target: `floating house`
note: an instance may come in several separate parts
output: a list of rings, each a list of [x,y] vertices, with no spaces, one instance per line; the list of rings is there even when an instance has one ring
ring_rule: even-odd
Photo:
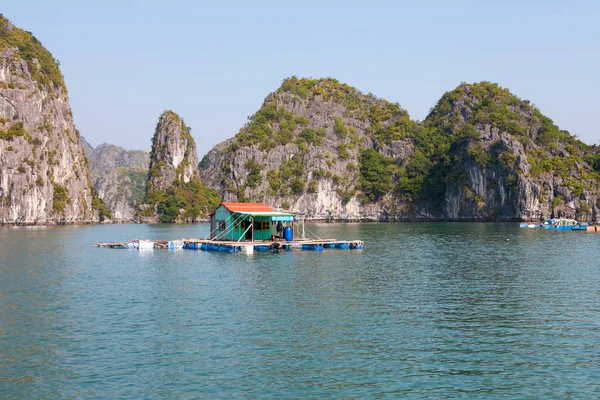
[[[341,240],[320,238],[313,234],[313,238],[305,238],[305,227],[303,222],[299,225],[303,228],[298,234],[299,238],[294,238],[295,214],[276,211],[264,203],[244,203],[222,202],[210,216],[210,234],[203,238],[190,238],[178,240],[156,240],[152,241],[140,239],[126,242],[116,242],[98,243],[93,246],[120,249],[135,249],[139,250],[168,249],[172,250],[181,249],[253,254],[257,252],[277,252],[295,250],[307,250],[322,251],[326,249],[363,249],[364,242],[359,240]]]
[[[244,203],[222,202],[215,211],[210,216],[210,224],[211,240],[227,241],[255,241],[270,240],[273,236],[289,241],[293,241],[293,225],[295,221],[295,214],[287,213],[276,211],[266,204],[262,203]]]

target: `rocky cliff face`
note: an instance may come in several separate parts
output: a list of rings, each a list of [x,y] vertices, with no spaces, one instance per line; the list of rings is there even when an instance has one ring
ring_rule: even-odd
[[[455,90],[444,95],[425,122],[429,127],[449,135],[453,148],[447,166],[444,216],[449,219],[458,220],[470,219],[487,220],[496,218],[514,220],[537,220],[553,217],[563,217],[594,221],[598,217],[599,174],[593,167],[597,151],[559,128],[528,101],[523,101],[496,85],[484,82],[477,84],[463,84]]]
[[[94,222],[98,220],[97,214],[92,209],[92,193],[89,183],[87,166],[79,135],[74,125],[65,85],[57,64],[51,54],[41,46],[40,42],[29,33],[15,27],[6,19],[0,15],[0,223],[5,224],[32,224]]]
[[[190,129],[174,111],[164,111],[159,118],[152,142],[149,169],[144,199],[144,203],[138,207],[137,222],[191,222],[203,219],[218,203],[218,197],[216,193],[206,188],[200,181],[197,167],[198,163],[196,145],[190,133]]]
[[[379,220],[390,201],[390,195],[377,203],[361,201],[358,176],[360,154],[363,149],[376,147],[400,166],[412,152],[412,143],[399,137],[380,145],[374,132],[396,124],[407,129],[412,123],[407,112],[397,105],[360,92],[333,79],[313,80],[290,78],[284,82],[281,88],[267,97],[262,107],[235,137],[218,145],[205,156],[200,165],[202,180],[210,187],[216,190],[228,201],[263,201],[276,207],[293,210],[314,219]]]
[[[218,145],[207,154],[200,164],[201,179],[227,200],[246,200],[261,201],[302,214],[311,219],[338,220],[524,220],[563,216],[594,219],[597,213],[598,174],[593,168],[594,150],[559,129],[527,101],[522,101],[497,85],[485,82],[471,85],[463,84],[453,91],[445,94],[423,123],[412,121],[407,113],[397,105],[360,92],[333,79],[310,80],[293,78],[285,80],[282,87],[267,97],[262,107],[236,136]]]
[[[171,111],[166,111],[160,116],[152,142],[152,154],[148,184],[148,190],[165,190],[171,186],[176,179],[186,183],[195,178],[198,178],[198,172],[196,167],[198,158],[195,143],[190,133],[190,128],[186,126],[183,120],[175,113]]]
[[[82,140],[88,147],[87,155],[89,162],[90,173],[93,186],[98,196],[106,205],[110,211],[111,215],[110,219],[114,222],[126,222],[134,220],[136,204],[142,203],[148,174],[149,158],[149,153],[144,151],[128,151],[120,147],[104,143],[93,149],[86,141]]]

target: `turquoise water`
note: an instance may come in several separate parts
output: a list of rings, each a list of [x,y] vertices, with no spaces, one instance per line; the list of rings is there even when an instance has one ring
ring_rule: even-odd
[[[318,224],[309,227],[322,237],[366,240],[366,250],[237,255],[178,250],[145,252],[92,248],[93,242],[148,238],[200,237],[207,233],[208,225],[134,225],[0,228],[0,399],[43,398],[427,398],[461,397],[466,398],[600,398],[600,234],[519,229],[517,224]]]

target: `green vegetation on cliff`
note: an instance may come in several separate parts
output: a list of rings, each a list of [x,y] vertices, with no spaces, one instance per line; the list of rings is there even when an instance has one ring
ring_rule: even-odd
[[[52,213],[60,213],[64,212],[66,205],[70,203],[71,201],[69,196],[68,189],[63,186],[54,183],[53,190],[54,188],[53,195],[53,204]]]
[[[23,126],[23,122],[19,122],[6,129],[0,129],[0,140],[5,140],[10,141],[17,137],[24,137],[30,143],[32,139],[31,136],[24,130]]]
[[[286,96],[295,95],[307,100],[310,106],[314,101],[338,103],[344,106],[348,116],[355,117],[362,121],[368,121],[373,128],[371,133],[377,141],[386,142],[400,139],[416,124],[410,120],[409,114],[396,103],[391,103],[370,94],[365,95],[358,90],[332,78],[316,79],[308,79],[292,77],[285,80],[280,88],[274,93],[267,97],[262,107],[251,117],[249,122],[240,130],[230,150],[234,151],[237,147],[258,144],[263,149],[270,149],[279,144],[283,145],[293,142],[302,150],[306,150],[310,145],[317,146],[321,145],[327,133],[323,127],[315,128],[307,128],[311,120],[304,115],[297,115],[286,110],[280,104],[282,99],[286,102]],[[346,139],[352,132],[339,117],[334,117],[334,130],[340,139]]]
[[[444,193],[448,182],[455,181],[461,186],[470,184],[464,171],[470,160],[480,167],[486,169],[502,167],[506,176],[506,183],[509,189],[516,191],[519,177],[518,159],[514,145],[507,145],[506,140],[514,139],[519,142],[531,167],[528,175],[534,180],[545,174],[562,177],[576,176],[598,180],[598,175],[590,171],[581,175],[577,166],[585,166],[584,151],[591,148],[559,128],[528,101],[523,101],[498,85],[487,81],[473,84],[462,84],[454,90],[446,93],[432,110],[424,122],[412,130],[409,135],[416,149],[406,166],[400,169],[397,192],[404,201],[422,200],[432,202],[436,209],[440,210],[444,203]],[[510,135],[501,140],[481,137],[487,129]],[[578,185],[567,179],[566,184],[573,189]]]
[[[198,180],[185,183],[177,179],[166,191],[156,190],[150,190],[145,194],[144,203],[157,206],[159,218],[160,222],[175,222],[178,218],[180,208],[185,210],[184,218],[191,218],[206,217],[207,213],[217,207],[220,201],[220,198],[215,191],[208,188]],[[151,209],[148,215],[152,215],[153,211]]]
[[[112,213],[103,200],[99,198],[96,190],[92,187],[92,208],[98,211],[100,221],[104,221],[104,220],[112,218]]]
[[[43,85],[47,85],[51,83],[56,87],[60,87],[66,90],[62,74],[59,69],[58,62],[49,51],[45,49],[39,40],[29,32],[23,30],[13,26],[10,21],[0,14],[0,51],[5,47],[17,47],[21,58],[26,61],[29,68],[32,74],[32,79]],[[34,61],[35,58],[39,63],[39,70]]]
[[[392,188],[392,177],[394,170],[394,160],[383,155],[371,148],[369,148],[360,153],[360,180],[362,192],[368,201],[376,201],[389,192]]]

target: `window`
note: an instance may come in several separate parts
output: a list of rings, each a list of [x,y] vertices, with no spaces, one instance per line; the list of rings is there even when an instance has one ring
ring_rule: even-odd
[[[255,221],[254,224],[254,228],[255,230],[268,231],[270,228],[270,221]]]
[[[224,231],[226,228],[226,226],[225,221],[217,221],[218,226],[218,230],[220,230]]]

